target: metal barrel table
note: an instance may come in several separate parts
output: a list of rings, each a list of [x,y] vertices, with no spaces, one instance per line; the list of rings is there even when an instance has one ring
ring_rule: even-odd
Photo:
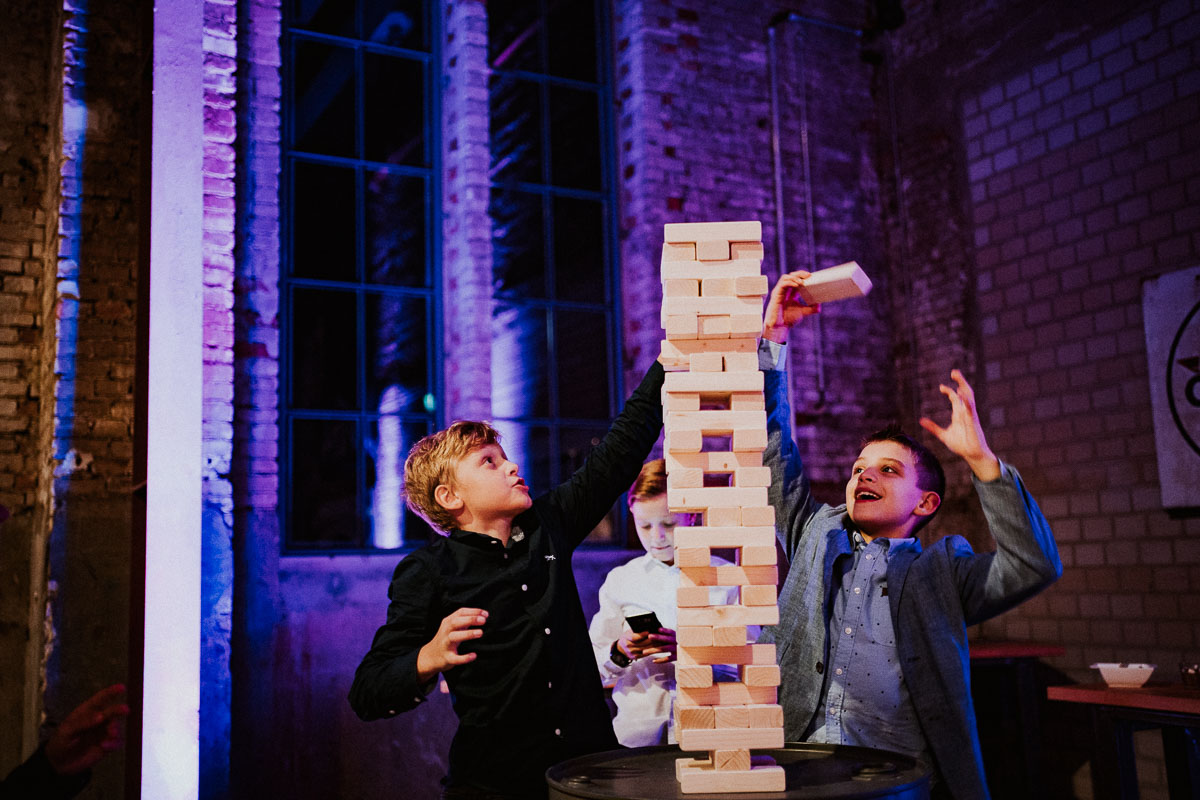
[[[786,791],[707,794],[682,794],[676,776],[675,760],[689,756],[674,746],[646,747],[592,754],[559,763],[546,771],[550,800],[795,800],[814,798],[922,800],[930,796],[930,771],[928,765],[909,756],[875,749],[821,744],[790,743],[779,749],[755,751],[755,755],[769,755],[785,770]]]

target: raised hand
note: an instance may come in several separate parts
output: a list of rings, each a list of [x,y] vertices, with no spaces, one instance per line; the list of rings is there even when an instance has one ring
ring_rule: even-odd
[[[459,665],[469,663],[476,659],[477,653],[459,653],[458,648],[464,642],[479,638],[484,634],[479,627],[485,624],[488,614],[486,610],[474,608],[460,608],[443,619],[434,638],[419,650],[417,662],[418,675],[422,682],[427,681],[437,674]]]
[[[63,775],[75,774],[91,768],[107,753],[120,746],[122,739],[119,723],[131,711],[122,698],[126,688],[118,683],[101,690],[70,712],[45,744],[45,755],[54,770]]]
[[[957,387],[952,388],[944,384],[939,385],[939,389],[951,402],[951,418],[949,426],[943,428],[928,418],[921,418],[919,422],[923,428],[939,439],[951,452],[965,460],[972,471],[980,480],[989,481],[1000,477],[1000,467],[998,459],[988,446],[981,426],[972,388],[957,368],[950,372]]]
[[[648,656],[656,656],[655,661],[673,661],[676,657],[676,634],[674,630],[667,628],[659,628],[657,632],[637,632],[626,629],[617,641],[617,646],[625,655],[634,660]]]
[[[806,305],[797,290],[810,275],[808,271],[800,270],[783,274],[770,294],[765,312],[762,338],[779,343],[786,343],[789,329],[803,317],[820,312],[820,305]]]

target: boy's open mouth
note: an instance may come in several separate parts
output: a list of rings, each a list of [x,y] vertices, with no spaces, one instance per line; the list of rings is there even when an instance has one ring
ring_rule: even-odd
[[[876,501],[881,499],[879,495],[869,490],[858,490],[855,494],[856,501],[865,502]]]

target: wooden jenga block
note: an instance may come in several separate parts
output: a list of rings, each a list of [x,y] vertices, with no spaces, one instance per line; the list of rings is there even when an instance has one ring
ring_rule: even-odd
[[[726,277],[722,278],[705,278],[700,283],[700,294],[704,297],[734,297],[738,294],[735,290],[738,281],[752,279],[753,276],[744,276],[739,278]]]
[[[747,642],[747,629],[745,625],[722,625],[713,627],[713,647],[721,648],[746,646]]]
[[[713,628],[704,626],[695,627],[691,626],[681,626],[676,631],[677,647],[706,647],[713,646]]]
[[[676,705],[674,710],[677,729],[708,729],[715,728],[716,713],[714,708],[710,706],[686,706]]]
[[[688,315],[679,315],[667,318],[663,324],[665,335],[668,340],[688,340],[697,339],[699,334],[699,318],[693,314]]]
[[[740,587],[740,601],[743,605],[750,606],[762,606],[775,605],[777,602],[777,594],[775,586],[758,585],[748,585]]]
[[[726,339],[731,337],[731,317],[726,315],[718,316],[698,316],[698,339]]]
[[[739,666],[739,676],[742,682],[749,686],[780,686],[780,671],[778,665],[761,665],[755,664]]]
[[[664,439],[664,449],[669,452],[676,453],[696,453],[701,451],[703,444],[703,435],[697,430],[667,430]]]
[[[726,353],[723,358],[723,363],[724,371],[729,372],[742,372],[755,371],[759,369],[758,358],[757,353]]]
[[[690,705],[772,704],[777,702],[777,688],[773,686],[750,686],[740,682],[718,682],[708,687],[680,688],[677,694],[677,703]]]
[[[683,370],[688,368],[690,356],[698,352],[719,352],[723,355],[730,353],[743,353],[753,355],[757,362],[757,342],[749,339],[724,340],[708,339],[704,340],[696,339],[663,339],[660,346],[660,360],[666,370]]]
[[[665,297],[662,302],[660,316],[664,320],[677,315],[697,314],[703,316],[730,315],[742,315],[750,313],[761,313],[761,299],[757,297],[715,296],[684,296],[682,297]]]
[[[665,412],[678,411],[699,411],[700,407],[700,392],[668,392],[664,389],[661,394],[663,407]]]
[[[737,429],[732,432],[732,450],[737,451],[755,451],[760,452],[766,448],[767,442],[767,432],[765,426],[758,428]],[[731,412],[735,413],[760,413],[758,412]]]
[[[869,293],[872,287],[871,281],[856,262],[847,263],[812,273],[796,291],[807,305],[811,305],[844,299],[864,296]]]
[[[698,261],[726,261],[730,260],[730,249],[728,240],[720,239],[722,240],[702,241],[696,241],[696,256]]]
[[[733,548],[747,546],[762,546],[773,545],[775,538],[774,528],[763,526],[753,528],[741,526],[735,527],[677,526],[674,533],[674,543],[676,547],[692,547]]]
[[[713,684],[712,677],[712,667],[708,665],[689,665],[675,664],[676,682],[678,687],[697,688],[709,687]],[[777,686],[778,682],[771,684]]]
[[[739,296],[762,296],[768,294],[769,290],[768,278],[764,275],[756,276],[742,276],[732,279],[733,283],[733,292]]]
[[[752,756],[750,770],[716,770],[710,760],[677,759],[677,777],[681,794],[738,793],[781,793],[786,791],[786,774],[781,766],[760,763],[761,756]],[[682,762],[691,762],[681,766]]]
[[[701,410],[691,412],[669,412],[664,421],[671,430],[697,430],[709,435],[731,435],[741,429],[748,430],[762,430],[765,438],[766,420],[765,411]]]
[[[730,247],[731,259],[735,261],[742,260],[753,260],[761,262],[764,256],[764,249],[761,241],[742,241],[740,242],[731,242]]]
[[[696,260],[696,250],[694,242],[665,242],[663,246],[661,262],[676,262],[680,261],[691,262]]]
[[[741,548],[738,554],[739,565],[746,567],[753,566],[761,566],[777,564],[777,553],[774,547],[755,546]]]
[[[731,452],[708,452],[681,454],[669,457],[664,454],[667,472],[682,468],[692,468],[699,469],[706,473],[717,474],[723,473],[730,474],[741,468],[762,467],[762,455],[758,452]]]
[[[760,275],[762,270],[758,260],[747,259],[722,262],[674,259],[663,261],[660,268],[660,280],[680,279],[733,278]],[[737,245],[732,244],[730,253]]]
[[[676,547],[674,550],[674,558],[675,564],[681,568],[690,567],[704,567],[711,565],[711,552],[709,548],[699,547],[690,547],[684,548]]]
[[[718,627],[725,626],[770,625],[779,624],[778,606],[752,607],[736,605],[702,608],[678,608],[677,619],[677,626],[707,626]]]
[[[690,356],[688,364],[690,371],[695,372],[722,372],[725,360],[721,353],[717,352],[711,352],[709,353],[695,353]]]
[[[775,565],[757,566],[735,566],[712,566],[681,569],[680,585],[709,586],[777,585],[779,568]]]
[[[715,707],[714,728],[750,728],[750,714],[748,706],[742,705]]]
[[[730,338],[753,337],[758,337],[762,329],[762,315],[761,310],[756,314],[736,314],[729,317]]]
[[[710,605],[710,599],[709,588],[704,586],[694,587],[689,587],[681,586],[676,589],[676,605],[679,607],[706,607]],[[766,587],[745,587],[748,588],[768,588]]]
[[[782,727],[784,723],[783,713],[781,705],[773,704],[750,704],[745,706],[749,712],[749,727],[759,728]]]
[[[735,470],[733,474],[733,486],[740,488],[763,487],[769,487],[771,480],[771,472],[769,467],[748,467]]]
[[[704,472],[698,469],[676,469],[668,472],[667,477],[667,481],[668,489],[691,488],[699,488],[703,487]]]
[[[703,511],[703,522],[704,526],[713,527],[721,527],[736,526],[740,525],[740,508],[736,507],[732,507],[710,506]]]
[[[669,508],[676,512],[699,512],[712,507],[730,507],[761,506],[767,504],[767,488],[755,487],[742,489],[733,487],[702,487],[704,488],[682,489],[669,493],[668,500]],[[673,446],[671,450],[679,450]]]
[[[751,755],[749,749],[737,749],[735,750],[718,750],[712,751],[712,760],[714,768],[719,771],[726,771],[730,770],[747,771],[751,768]]]
[[[704,750],[712,751],[717,748],[745,748],[750,749],[779,748],[783,746],[783,729],[753,728],[715,728],[677,731],[677,738],[680,749],[685,751]]]
[[[775,514],[773,506],[764,505],[760,507],[748,508],[743,509],[742,514],[743,524],[750,526],[775,526]]]
[[[693,278],[691,279],[673,279],[667,280],[662,283],[664,300],[669,297],[673,298],[682,297],[699,297],[701,284],[699,280]],[[729,279],[731,282],[736,279]]]
[[[765,410],[765,397],[762,392],[731,392],[730,410]]]
[[[774,665],[776,661],[776,652],[774,644],[745,644],[746,633],[744,628],[741,628],[741,642],[734,646],[690,647],[677,647],[678,664],[759,664]]]
[[[762,223],[754,219],[749,221],[724,221],[689,223],[668,223],[664,225],[664,241],[668,243],[682,243],[720,240],[730,242],[760,242],[762,238]]]
[[[736,392],[762,392],[764,387],[763,372],[743,373],[706,373],[698,374],[675,372],[664,375],[664,388],[669,392],[729,393]]]

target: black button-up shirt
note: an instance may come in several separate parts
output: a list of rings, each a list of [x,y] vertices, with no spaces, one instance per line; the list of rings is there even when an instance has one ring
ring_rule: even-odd
[[[371,650],[357,669],[349,702],[362,719],[386,718],[422,703],[427,688],[419,685],[416,668],[418,650],[434,637],[443,619],[460,607],[484,608],[490,613],[481,638],[460,644],[459,652],[477,652],[477,659],[445,673],[460,724],[449,753],[449,783],[535,797],[545,793],[544,770],[565,758],[617,747],[591,647],[571,565],[572,552],[634,480],[661,429],[662,367],[654,365],[581,469],[563,484],[535,499],[531,508],[517,517],[508,547],[495,538],[458,529],[407,556],[397,567],[390,586],[387,622],[376,634]]]

